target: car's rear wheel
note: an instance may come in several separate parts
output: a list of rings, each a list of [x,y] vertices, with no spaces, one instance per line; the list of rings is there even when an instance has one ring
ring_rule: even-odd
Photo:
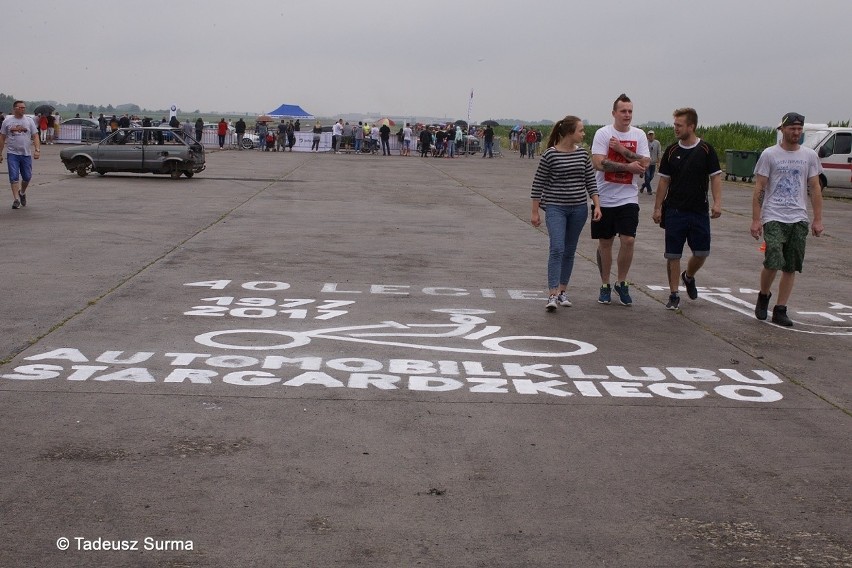
[[[240,143],[241,145],[244,149],[252,149],[253,147],[253,143],[251,139],[246,137],[243,137]]]

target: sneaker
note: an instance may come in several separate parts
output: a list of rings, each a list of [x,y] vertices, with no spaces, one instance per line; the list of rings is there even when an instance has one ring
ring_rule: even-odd
[[[629,285],[625,280],[620,283],[615,284],[614,289],[618,295],[620,303],[625,306],[632,306],[632,299],[629,293]]]
[[[675,293],[670,295],[669,299],[665,307],[669,310],[676,310],[679,308],[679,304],[680,300],[679,295]]]
[[[20,203],[22,207],[26,207],[27,203],[26,195],[25,192],[21,192],[20,191],[19,196]]]
[[[611,304],[611,286],[608,284],[600,287],[600,291],[598,301],[598,303],[603,304]]]
[[[556,310],[558,306],[557,301],[557,296],[551,294],[549,297],[546,307],[547,312],[552,312]]]
[[[21,205],[20,201],[18,200],[14,200],[13,202],[12,209],[19,209]]]
[[[689,298],[693,300],[697,299],[698,293],[694,277],[687,277],[686,272],[687,271],[683,271],[681,275],[681,280],[685,286]]]
[[[557,296],[556,300],[560,306],[565,307],[571,307],[572,305],[571,301],[570,301],[565,292],[560,292]]]
[[[778,325],[783,326],[793,326],[793,321],[788,317],[787,312],[787,307],[785,306],[777,305],[773,308],[773,312],[771,322]]]
[[[767,319],[768,313],[768,309],[769,301],[772,295],[771,291],[766,295],[759,292],[757,302],[755,308],[755,315],[757,319],[762,321]]]

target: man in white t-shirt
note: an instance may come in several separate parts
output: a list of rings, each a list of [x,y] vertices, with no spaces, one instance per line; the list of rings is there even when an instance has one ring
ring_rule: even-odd
[[[32,176],[32,159],[40,159],[40,141],[38,129],[33,120],[25,115],[26,105],[24,101],[18,100],[13,102],[13,115],[6,117],[0,126],[0,164],[3,160],[3,149],[7,149],[8,172],[13,198],[12,209],[18,209],[27,205],[27,196],[26,191]]]
[[[339,145],[341,140],[343,128],[343,120],[342,117],[339,121],[335,122],[332,128],[332,149],[334,154],[339,154]]]
[[[406,156],[410,156],[410,147],[412,139],[412,130],[410,126],[410,123],[406,123],[403,129],[403,146],[401,155]]]
[[[374,123],[371,127],[370,131],[371,149],[371,154],[377,154],[379,146],[379,142],[380,134],[379,127]]]
[[[778,128],[783,136],[780,142],[762,152],[755,167],[755,189],[753,193],[751,235],[757,240],[763,235],[766,246],[764,262],[760,277],[760,289],[755,309],[756,319],[767,320],[771,288],[778,270],[782,271],[776,303],[773,309],[772,323],[792,327],[793,323],[787,314],[787,303],[792,292],[796,272],[802,272],[806,241],[809,229],[806,195],[810,194],[813,211],[812,235],[819,237],[824,229],[822,219],[822,195],[819,178],[823,168],[815,151],[800,145],[805,117],[793,112],[785,114]]]
[[[625,94],[621,94],[613,103],[613,124],[600,128],[595,134],[592,149],[592,162],[595,168],[602,215],[601,220],[591,222],[591,237],[598,240],[597,258],[602,282],[598,302],[604,304],[611,304],[611,294],[613,287],[622,305],[632,306],[627,279],[628,272],[632,263],[634,244],[639,217],[638,188],[634,180],[634,175],[643,175],[650,162],[650,156],[647,137],[641,129],[630,126],[633,114],[633,104]],[[617,260],[617,280],[614,287],[610,286],[614,237],[619,235],[620,245]]]

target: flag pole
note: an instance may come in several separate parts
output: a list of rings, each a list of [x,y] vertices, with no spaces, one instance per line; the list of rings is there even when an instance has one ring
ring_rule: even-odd
[[[471,88],[468,107],[467,120],[467,124],[468,138],[465,139],[465,153],[469,155],[469,146],[468,148],[470,131],[471,119],[472,107],[474,95],[474,90],[475,89]]]

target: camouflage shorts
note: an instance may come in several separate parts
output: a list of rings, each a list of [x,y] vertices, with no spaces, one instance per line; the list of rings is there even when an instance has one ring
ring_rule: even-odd
[[[794,223],[784,223],[776,221],[769,221],[763,225],[764,239],[766,243],[765,257],[763,266],[770,270],[780,270],[784,272],[798,272],[802,271],[807,236],[809,231],[809,224],[805,221]]]

